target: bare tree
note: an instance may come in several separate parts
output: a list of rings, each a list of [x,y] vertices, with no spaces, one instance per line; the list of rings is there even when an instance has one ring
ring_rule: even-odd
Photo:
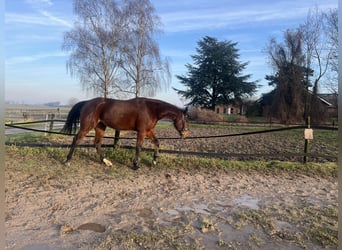
[[[76,18],[73,29],[65,33],[64,38],[63,49],[71,54],[67,64],[67,68],[71,75],[78,77],[84,89],[89,90],[106,97],[120,93],[128,93],[137,96],[144,94],[152,96],[164,85],[168,86],[170,79],[169,62],[161,58],[158,45],[154,38],[161,32],[161,25],[159,17],[154,14],[155,10],[149,0],[127,0],[119,1],[120,5],[114,0],[74,0],[74,11]]]
[[[305,75],[306,69],[304,66],[304,56],[302,51],[301,36],[301,32],[288,30],[284,34],[284,44],[278,43],[275,39],[271,39],[267,48],[266,49],[271,65],[273,66],[276,73],[270,76],[266,76],[266,79],[270,82],[268,83],[276,88],[271,93],[272,96],[269,109],[270,111],[270,116],[274,117],[285,123],[297,121],[303,119],[303,94],[305,82]]]
[[[313,73],[311,77],[312,81],[312,95],[309,96],[308,101],[309,101],[308,110],[306,110],[306,116],[310,116],[315,123],[322,119],[322,115],[321,104],[318,95],[319,90],[321,81],[323,77],[327,72],[329,68],[330,63],[333,50],[328,44],[328,38],[324,31],[324,14],[317,8],[308,12],[307,18],[304,24],[300,25],[298,29],[301,34],[303,44],[304,52],[306,59],[305,61],[307,69],[313,69]],[[307,81],[309,82],[310,75],[306,74]]]
[[[120,69],[119,64],[119,49],[120,35],[124,28],[123,25],[121,12],[114,0],[74,0],[74,12],[77,18],[74,24],[74,28],[64,34],[64,42],[62,48],[66,51],[70,52],[70,57],[67,63],[67,68],[73,76],[78,76],[84,89],[93,91],[95,94],[99,94],[106,97],[116,92],[119,86],[116,83],[117,71]]]
[[[127,89],[128,89],[137,97],[143,94],[150,96],[155,95],[155,92],[162,87],[162,85],[168,86],[170,78],[169,64],[167,60],[161,58],[158,45],[155,40],[155,36],[161,32],[160,27],[161,24],[158,16],[154,14],[155,10],[149,0],[125,0],[123,3],[123,15],[125,18],[126,26],[127,28],[123,34],[123,42],[121,45],[121,66],[123,70],[124,80]]]
[[[330,47],[331,51],[329,63],[330,71],[329,82],[326,87],[335,94],[339,93],[338,92],[338,57],[338,11],[337,9],[333,9],[325,13],[323,13],[325,21],[324,24],[325,24],[324,28],[325,34],[328,38],[328,44],[326,44]]]

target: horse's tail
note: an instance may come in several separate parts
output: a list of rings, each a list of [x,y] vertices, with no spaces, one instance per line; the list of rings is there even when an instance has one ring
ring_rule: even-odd
[[[75,133],[77,129],[77,124],[79,123],[81,110],[87,101],[82,101],[75,104],[70,111],[67,117],[67,119],[65,124],[61,131],[61,132],[69,134]]]

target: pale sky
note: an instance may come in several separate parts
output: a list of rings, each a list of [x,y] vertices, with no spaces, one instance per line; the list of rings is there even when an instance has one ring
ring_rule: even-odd
[[[179,97],[171,87],[183,88],[175,75],[187,74],[185,64],[192,63],[191,55],[196,54],[197,42],[207,35],[222,40],[237,42],[241,62],[250,62],[243,74],[252,74],[251,80],[258,80],[263,87],[259,88],[256,97],[271,90],[264,79],[266,74],[272,74],[272,69],[267,63],[267,57],[263,51],[271,37],[276,37],[279,42],[283,42],[283,32],[287,29],[297,28],[306,18],[308,11],[317,7],[324,11],[338,7],[338,0],[260,0],[256,1],[244,0],[182,0],[162,1],[152,0],[157,15],[161,18],[163,31],[158,40],[162,56],[170,59],[172,82],[170,88],[157,94],[154,98],[161,99],[177,105],[184,105]],[[19,103],[36,104],[58,101],[65,105],[72,97],[80,100],[93,98],[94,94],[84,92],[78,80],[67,73],[66,64],[69,55],[62,51],[63,34],[73,27],[74,16],[72,8],[72,0],[6,0],[5,8],[5,100]]]

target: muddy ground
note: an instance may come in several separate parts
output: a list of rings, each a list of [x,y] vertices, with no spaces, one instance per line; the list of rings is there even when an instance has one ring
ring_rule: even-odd
[[[173,155],[160,155],[172,162],[172,167],[159,165],[153,170],[146,163],[137,171],[133,171],[126,165],[109,158],[114,164],[113,169],[108,169],[96,162],[96,155],[89,150],[79,149],[74,161],[68,169],[61,163],[68,149],[46,152],[12,147],[6,147],[6,210],[7,249],[220,249],[336,249],[337,229],[337,177],[330,174],[307,174],[302,171],[274,171],[242,170],[231,168],[210,168],[210,161],[196,165],[196,159],[185,158]],[[280,152],[302,150],[302,131],[289,134],[280,134],[249,136],[238,138],[230,137],[219,139],[179,140],[161,140],[161,148],[170,149],[210,152],[268,152],[279,156]],[[235,130],[194,128],[191,135],[218,134],[235,133]],[[338,152],[334,145],[312,143],[312,149],[329,154]],[[156,133],[160,136],[178,136],[174,130],[161,129]],[[134,145],[134,141],[122,140],[122,145]],[[325,159],[317,159],[322,165],[327,164]],[[228,164],[235,165],[236,161],[228,160]],[[186,162],[190,162],[193,168],[189,167]]]

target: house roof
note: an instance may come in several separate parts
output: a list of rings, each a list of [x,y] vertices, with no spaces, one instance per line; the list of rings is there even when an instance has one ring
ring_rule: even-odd
[[[323,102],[329,106],[334,107],[332,106],[336,106],[337,100],[337,94],[318,94],[318,98]]]

